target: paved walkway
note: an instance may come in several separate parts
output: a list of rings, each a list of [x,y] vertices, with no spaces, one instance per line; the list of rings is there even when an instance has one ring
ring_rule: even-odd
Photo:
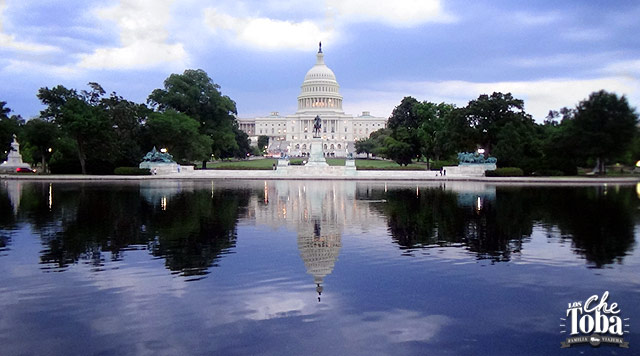
[[[579,184],[636,184],[640,182],[640,176],[620,177],[493,177],[456,175],[440,176],[438,171],[345,171],[344,167],[329,167],[310,169],[303,167],[287,167],[287,170],[198,170],[190,172],[174,173],[151,176],[82,175],[0,175],[0,179],[38,180],[53,181],[116,181],[149,180],[188,180],[211,179],[223,179],[236,180],[240,179],[263,180],[341,180],[386,181],[465,181],[522,184],[564,184],[568,185]]]

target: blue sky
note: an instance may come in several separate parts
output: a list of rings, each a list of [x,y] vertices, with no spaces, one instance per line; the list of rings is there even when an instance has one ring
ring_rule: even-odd
[[[192,68],[204,69],[225,94],[235,100],[241,117],[266,115],[273,111],[291,115],[296,109],[296,98],[306,71],[314,64],[318,41],[322,41],[326,64],[333,69],[341,86],[345,111],[354,115],[369,110],[373,115],[387,117],[404,96],[410,95],[422,100],[453,103],[461,107],[479,95],[496,91],[509,92],[525,100],[526,109],[540,123],[549,110],[574,105],[593,91],[602,89],[626,95],[633,107],[640,107],[640,1],[530,1],[366,0],[285,1],[199,0],[46,1],[40,0],[0,0],[0,100],[26,119],[37,116],[42,107],[35,96],[39,87],[60,85],[83,90],[89,81],[99,82],[108,93],[114,91],[130,100],[144,103],[151,90],[161,87],[166,76]]]

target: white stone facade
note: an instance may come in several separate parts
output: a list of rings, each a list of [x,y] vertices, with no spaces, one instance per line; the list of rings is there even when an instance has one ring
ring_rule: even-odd
[[[319,116],[322,121],[321,134],[323,152],[328,157],[344,157],[350,152],[355,153],[354,144],[356,140],[368,138],[371,132],[385,128],[387,123],[387,118],[371,116],[369,112],[365,112],[360,116],[345,114],[342,108],[343,99],[339,91],[339,86],[334,73],[324,62],[324,55],[321,50],[317,54],[316,64],[308,71],[302,84],[300,94],[298,98],[298,110],[294,115],[280,116],[278,112],[272,112],[270,116],[246,119],[238,118],[239,127],[251,137],[253,142],[257,141],[257,137],[262,135],[270,137],[270,141],[268,150],[272,153],[287,154],[291,156],[308,156],[311,150],[311,141],[313,137],[313,125],[315,117]]]

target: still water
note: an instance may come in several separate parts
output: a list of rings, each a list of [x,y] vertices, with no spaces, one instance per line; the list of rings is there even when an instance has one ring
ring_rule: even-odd
[[[393,184],[363,182],[261,181],[235,181],[84,183],[0,181],[0,355],[515,355],[640,354],[640,254],[637,243],[640,223],[640,200],[635,186],[550,187],[502,186],[481,183]],[[596,348],[586,345],[560,349],[568,304],[608,291],[626,320],[625,337],[630,349],[607,345]]]

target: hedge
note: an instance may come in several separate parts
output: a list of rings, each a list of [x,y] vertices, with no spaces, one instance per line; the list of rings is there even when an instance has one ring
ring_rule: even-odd
[[[564,176],[565,174],[564,172],[560,170],[545,169],[534,172],[532,175],[537,176]]]
[[[118,167],[114,169],[114,174],[117,175],[151,175],[151,173],[149,169],[143,169],[136,167]]]
[[[503,168],[498,168],[494,170],[485,171],[485,176],[488,177],[510,177],[521,176],[525,175],[522,169],[517,167],[501,167]]]

